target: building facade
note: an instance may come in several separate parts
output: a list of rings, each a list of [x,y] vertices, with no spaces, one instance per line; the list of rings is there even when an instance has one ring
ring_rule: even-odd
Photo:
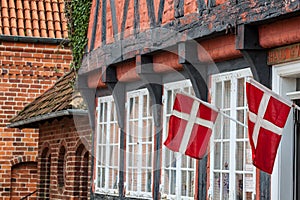
[[[175,94],[181,91],[194,95],[217,106],[220,110],[241,123],[247,124],[247,104],[245,96],[245,82],[247,77],[251,77],[284,96],[297,100],[299,87],[299,29],[299,2],[295,1],[186,1],[182,0],[176,1],[109,1],[93,0],[88,35],[89,41],[79,74],[79,85],[82,94],[87,101],[93,132],[93,144],[92,197],[96,199],[244,199],[291,199],[299,197],[298,150],[299,143],[294,128],[295,123],[292,111],[284,133],[272,176],[261,171],[252,166],[251,150],[248,140],[247,128],[237,124],[225,117],[219,117],[211,138],[206,156],[199,161],[168,150],[163,144],[168,132],[168,122],[171,112]]]
[[[29,128],[38,128],[38,144],[37,165],[35,170],[37,182],[37,193],[35,199],[89,199],[91,157],[90,152],[91,143],[90,139],[91,133],[87,112],[82,98],[79,93],[75,91],[74,87],[75,75],[75,71],[71,71],[58,80],[54,85],[20,111],[10,122],[9,127],[22,129]]]
[[[0,63],[1,67],[0,74],[0,152],[0,199],[20,199],[28,195],[35,197],[37,188],[37,164],[38,142],[38,132],[33,129],[26,129],[22,130],[6,127],[10,119],[14,116],[26,105],[41,94],[51,86],[69,70],[72,57],[70,49],[64,46],[66,38],[68,37],[67,26],[67,21],[64,16],[64,1],[11,1],[5,0],[0,2]]]

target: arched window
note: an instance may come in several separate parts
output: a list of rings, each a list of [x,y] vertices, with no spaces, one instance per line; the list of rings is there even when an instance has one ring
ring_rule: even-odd
[[[82,171],[81,182],[80,180],[81,184],[81,195],[82,199],[87,199],[88,193],[88,178],[89,180],[88,173],[88,168],[89,164],[88,166],[89,160],[89,153],[87,152],[85,152],[84,156],[83,154],[82,167]]]
[[[51,166],[51,156],[50,151],[48,147],[46,147],[42,152],[41,156],[40,165],[40,178],[39,183],[40,181],[39,188],[39,195],[40,199],[49,199],[50,197],[50,184]]]
[[[64,188],[65,184],[65,173],[66,157],[65,159],[66,155],[66,150],[64,146],[61,146],[60,150],[59,151],[58,161],[57,168],[57,176],[58,188],[60,192],[62,192]]]
[[[79,145],[79,146],[76,151],[75,164],[75,174],[76,174],[74,182],[74,197],[79,197],[80,195],[80,186],[79,182],[80,184],[81,170],[81,157],[82,153],[84,150],[84,145],[83,144]]]
[[[87,150],[86,152],[86,149],[82,143],[77,149],[76,151],[75,164],[75,174],[76,174],[74,182],[74,197],[76,197],[82,199],[87,199],[88,193],[88,179],[89,179],[88,175],[89,159],[89,154]]]

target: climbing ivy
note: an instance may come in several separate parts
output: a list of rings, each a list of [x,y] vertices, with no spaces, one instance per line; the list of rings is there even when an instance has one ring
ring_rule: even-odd
[[[91,6],[91,0],[68,0],[70,1],[66,1],[66,16],[68,20],[68,25],[70,45],[72,49],[73,59],[73,61],[71,67],[77,70],[80,68],[81,63],[85,48],[88,41],[87,36],[88,25]]]

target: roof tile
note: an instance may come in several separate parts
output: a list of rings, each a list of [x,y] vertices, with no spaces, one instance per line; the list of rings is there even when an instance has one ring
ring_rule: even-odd
[[[7,35],[37,37],[64,38],[68,38],[67,23],[64,11],[64,0],[0,0],[1,5],[0,10],[0,35]]]
[[[64,76],[56,82],[53,86],[40,96],[35,99],[34,101],[29,104],[14,117],[10,122],[14,123],[15,122],[28,119],[34,117],[51,113],[59,111],[73,108],[78,109],[85,109],[86,107],[81,96],[79,92],[75,91],[72,82],[74,82],[76,76],[74,71],[71,71]]]

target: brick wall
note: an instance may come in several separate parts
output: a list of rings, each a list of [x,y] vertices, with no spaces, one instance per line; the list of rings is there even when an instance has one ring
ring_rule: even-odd
[[[6,128],[9,121],[14,116],[28,103],[32,101],[57,81],[58,78],[68,71],[72,57],[70,49],[65,49],[58,45],[50,44],[34,44],[7,42],[0,42],[0,129],[0,199],[9,199],[12,194],[11,175],[11,170],[18,160],[25,161],[35,161],[37,155],[38,133],[35,129],[25,129],[21,131],[17,129]],[[31,178],[30,182],[36,182],[35,178]]]
[[[91,145],[89,140],[91,135],[88,118],[87,116],[77,116],[74,124],[74,118],[66,117],[62,119],[55,119],[54,121],[45,123],[40,125],[39,150],[39,157],[38,166],[39,176],[38,174],[39,189],[38,194],[40,199],[44,199],[48,194],[50,199],[88,199],[90,184],[88,182],[90,179],[90,147]],[[48,160],[43,158],[48,158],[52,158]],[[50,172],[50,176],[46,175]],[[42,183],[50,183],[48,185]],[[49,187],[47,192],[46,187]]]
[[[11,188],[11,199],[20,199],[20,197],[23,197],[29,194],[34,193],[27,199],[36,199],[36,193],[37,183],[33,181],[32,183],[31,180],[36,180],[37,178],[37,163],[35,162],[25,162],[23,163],[17,164],[12,168],[11,175],[11,183],[12,181]]]

